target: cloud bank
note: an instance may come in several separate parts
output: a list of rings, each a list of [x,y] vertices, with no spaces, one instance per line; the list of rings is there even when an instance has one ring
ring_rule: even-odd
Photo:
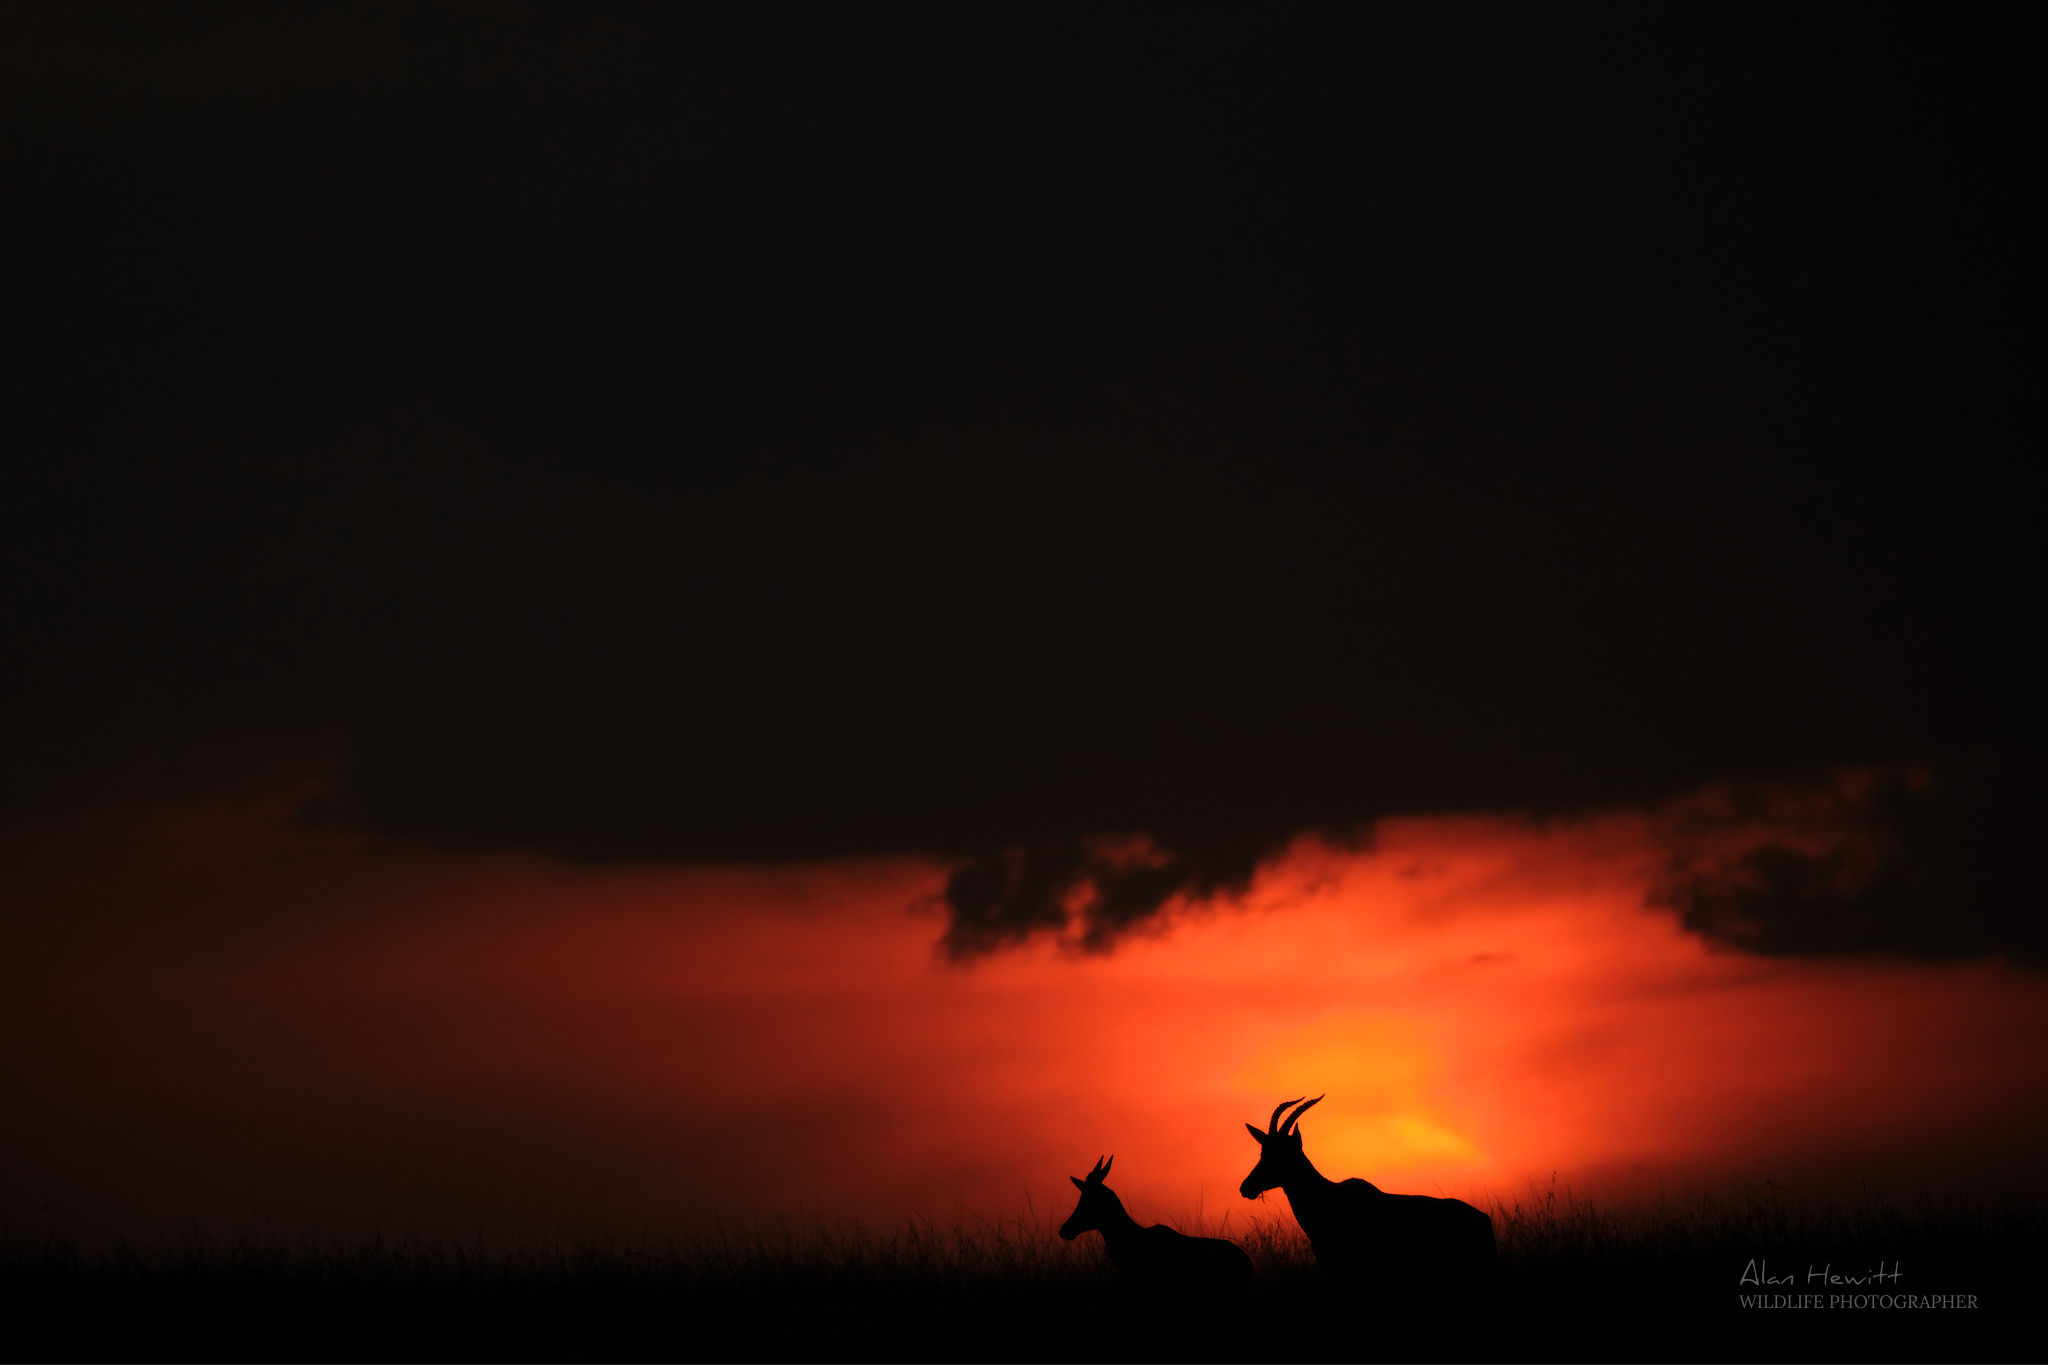
[[[1710,941],[1778,958],[1877,953],[1932,961],[1997,955],[2036,968],[2048,966],[2048,918],[2040,909],[2038,869],[2030,865],[2039,829],[2038,769],[2015,754],[1997,755],[1952,755],[1931,764],[1849,772],[1818,788],[1722,788],[1678,809],[1669,827],[1674,851],[1650,895],[1650,904],[1676,911],[1685,927]]]

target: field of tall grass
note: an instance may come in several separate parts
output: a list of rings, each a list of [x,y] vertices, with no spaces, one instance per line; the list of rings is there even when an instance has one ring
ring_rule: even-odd
[[[914,1219],[894,1229],[766,1224],[675,1241],[574,1239],[543,1243],[201,1239],[88,1251],[66,1243],[6,1237],[0,1263],[16,1339],[38,1341],[30,1354],[52,1358],[407,1359],[1222,1359],[1986,1359],[2030,1357],[2040,1336],[2032,1306],[2048,1212],[2044,1203],[1800,1198],[1768,1185],[1740,1193],[1606,1206],[1555,1185],[1492,1206],[1502,1270],[1493,1286],[1453,1287],[1447,1302],[1423,1308],[1326,1282],[1282,1202],[1198,1226],[1167,1218],[1184,1231],[1232,1237],[1252,1255],[1258,1279],[1240,1300],[1132,1298],[1092,1234],[1066,1244],[1054,1232],[1063,1211],[1027,1209],[1014,1219]]]

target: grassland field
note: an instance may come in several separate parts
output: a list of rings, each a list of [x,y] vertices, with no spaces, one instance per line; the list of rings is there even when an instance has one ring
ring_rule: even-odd
[[[1393,1300],[1326,1281],[1283,1205],[1183,1229],[1238,1240],[1258,1272],[1249,1296],[1133,1297],[1091,1234],[1067,1244],[1054,1234],[1059,1215],[1033,1209],[1014,1219],[915,1219],[895,1229],[768,1224],[676,1241],[576,1239],[503,1245],[488,1241],[205,1239],[91,1248],[0,1231],[0,1275],[11,1358],[181,1360],[1957,1360],[2039,1359],[2048,1201],[1797,1199],[1767,1185],[1748,1193],[1606,1206],[1554,1186],[1491,1206],[1501,1258],[1496,1284],[1447,1286],[1440,1301]]]

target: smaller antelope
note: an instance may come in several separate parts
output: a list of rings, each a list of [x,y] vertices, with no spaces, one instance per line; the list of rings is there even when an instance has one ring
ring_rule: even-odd
[[[1103,1183],[1114,1157],[1098,1161],[1087,1177],[1069,1177],[1081,1193],[1076,1209],[1058,1232],[1068,1242],[1087,1230],[1101,1232],[1109,1257],[1127,1281],[1160,1290],[1238,1288],[1250,1286],[1253,1269],[1248,1255],[1234,1243],[1223,1239],[1187,1236],[1163,1225],[1140,1226],[1127,1212],[1116,1194]]]

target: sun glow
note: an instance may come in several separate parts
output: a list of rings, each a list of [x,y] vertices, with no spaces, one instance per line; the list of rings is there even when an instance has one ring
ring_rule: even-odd
[[[535,859],[432,854],[304,830],[281,805],[164,810],[123,827],[0,845],[8,881],[44,929],[0,957],[7,1007],[37,1020],[6,1035],[55,1041],[6,1056],[13,1093],[0,1158],[74,1227],[316,1225],[335,1230],[488,1228],[510,1207],[541,1228],[692,1228],[773,1216],[899,1219],[913,1214],[1053,1208],[1097,1154],[1118,1153],[1117,1189],[1141,1219],[1236,1207],[1236,1186],[1258,1157],[1243,1129],[1288,1097],[1327,1095],[1301,1122],[1310,1157],[1328,1177],[1483,1200],[1554,1172],[1596,1189],[1698,1177],[1854,1172],[2027,1170],[2048,1113],[2047,1005],[2034,977],[1997,964],[1769,960],[1708,949],[1642,900],[1657,854],[1647,821],[1627,816],[1543,827],[1503,818],[1387,822],[1364,852],[1304,842],[1262,870],[1242,904],[1199,907],[1104,956],[1040,939],[961,968],[941,958],[930,903],[945,870],[920,859],[752,869],[580,869]],[[161,1136],[144,1163],[114,1137],[139,1125]],[[175,937],[152,912],[182,906]]]

